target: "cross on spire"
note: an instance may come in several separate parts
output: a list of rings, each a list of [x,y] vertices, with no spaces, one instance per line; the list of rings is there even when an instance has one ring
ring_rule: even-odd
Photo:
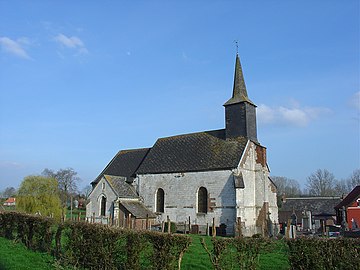
[[[236,48],[236,55],[238,55],[238,40],[234,40],[234,41]]]

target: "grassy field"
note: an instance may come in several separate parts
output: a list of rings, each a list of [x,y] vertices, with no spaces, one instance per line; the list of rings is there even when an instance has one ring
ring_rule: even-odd
[[[201,270],[202,269],[206,270],[207,269],[212,269],[212,266],[208,255],[202,246],[200,242],[201,237],[196,235],[191,235],[192,237],[192,242],[189,248],[186,253],[185,253],[181,264],[182,268],[180,269],[188,270],[197,269]],[[206,243],[209,247],[211,244],[211,239],[210,237],[206,237]]]
[[[288,259],[288,247],[286,243],[284,241],[278,240],[279,241],[274,241],[274,243],[273,244],[269,246],[268,250],[264,251],[260,254],[260,269],[265,270],[283,270],[290,269],[290,267]]]
[[[35,252],[29,250],[23,245],[7,239],[0,237],[0,270],[24,270],[29,269],[33,270],[35,269],[39,270],[46,269],[56,269],[55,265],[54,258],[47,254]]]
[[[53,257],[47,254],[35,252],[26,249],[22,244],[9,240],[0,237],[0,270],[4,269],[8,270],[37,269],[41,270],[44,269],[64,269],[57,265]],[[270,245],[267,249],[262,252],[260,256],[260,269],[267,270],[277,269],[275,270],[290,269],[287,257],[287,247],[285,243],[281,241],[276,241]],[[201,236],[191,235],[193,241],[188,250],[185,254],[182,261],[182,270],[190,270],[195,269],[203,270],[213,269],[208,255],[200,243]],[[207,246],[211,247],[211,237],[207,237],[205,238]]]

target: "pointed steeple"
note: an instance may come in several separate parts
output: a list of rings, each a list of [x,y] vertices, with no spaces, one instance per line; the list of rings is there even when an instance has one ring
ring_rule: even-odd
[[[239,137],[245,137],[257,143],[256,111],[256,106],[248,97],[244,79],[241,66],[240,61],[238,54],[237,53],[235,68],[234,83],[232,97],[224,104],[225,110],[226,138],[231,139]]]
[[[238,54],[236,54],[236,61],[235,68],[234,81],[232,97],[223,105],[225,106],[242,102],[247,102],[255,106],[256,106],[248,97],[245,83],[241,65],[240,60]]]

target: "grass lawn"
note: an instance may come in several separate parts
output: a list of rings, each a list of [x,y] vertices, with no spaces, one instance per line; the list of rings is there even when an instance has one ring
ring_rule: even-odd
[[[19,243],[0,237],[0,270],[24,270],[28,269],[34,270],[51,269],[55,269],[55,262],[53,257],[45,253],[34,252],[27,249],[23,244]]]
[[[262,251],[260,254],[260,269],[263,270],[283,270],[290,269],[290,265],[288,259],[288,248],[287,244],[283,241],[281,240],[277,240],[272,243],[266,251]]]
[[[201,270],[202,269],[206,270],[208,269],[212,269],[212,265],[211,263],[208,255],[202,246],[200,242],[200,239],[204,236],[192,235],[191,234],[192,242],[189,248],[184,255],[182,261],[181,265],[181,269],[186,270],[197,269]],[[208,246],[212,246],[211,241],[211,237],[205,237],[205,242]]]

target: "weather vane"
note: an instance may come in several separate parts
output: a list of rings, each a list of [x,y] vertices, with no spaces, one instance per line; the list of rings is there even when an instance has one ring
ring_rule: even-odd
[[[238,40],[234,40],[234,42],[236,46],[236,54],[238,54]]]

